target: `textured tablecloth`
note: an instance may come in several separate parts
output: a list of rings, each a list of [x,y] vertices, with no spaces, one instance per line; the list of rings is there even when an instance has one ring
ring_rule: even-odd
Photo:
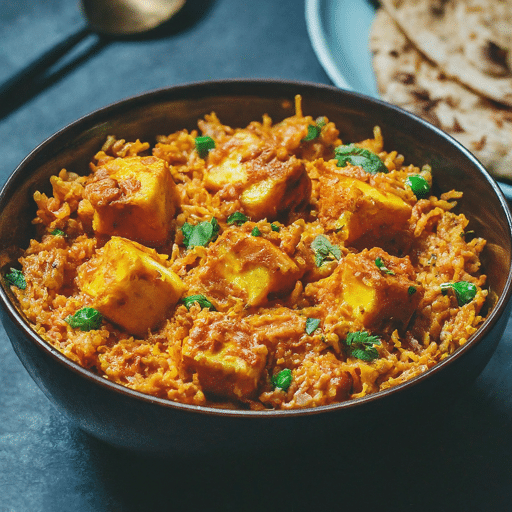
[[[2,328],[0,332],[0,512],[205,510],[240,511],[353,510],[512,511],[512,328],[510,324],[493,358],[479,378],[439,420],[410,428],[399,419],[386,431],[377,430],[365,438],[340,426],[338,443],[313,451],[301,445],[279,454],[265,453],[248,458],[227,454],[223,460],[177,459],[155,462],[111,448],[83,433],[57,412],[21,366]],[[275,78],[330,83],[314,53],[307,34],[302,0],[189,0],[180,17],[150,37],[107,41],[91,35],[61,64],[51,69],[33,88],[24,92],[18,105],[0,105],[1,184],[28,153],[50,135],[81,116],[110,103],[152,89],[206,79],[241,78]],[[79,31],[86,25],[75,0],[0,0],[0,83],[6,80],[38,56]]]

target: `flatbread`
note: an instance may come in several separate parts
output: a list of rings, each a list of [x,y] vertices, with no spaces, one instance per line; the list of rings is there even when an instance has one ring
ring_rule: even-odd
[[[399,106],[425,119],[450,134],[474,154],[494,177],[512,180],[512,109],[495,103],[477,94],[456,81],[448,78],[444,72],[427,60],[415,47],[385,10],[379,8],[370,31],[370,46],[373,56],[373,65],[380,95],[382,99]]]
[[[512,2],[504,0],[380,0],[383,6],[408,37],[425,56],[439,66],[448,77],[457,79],[468,87],[493,100],[512,106]]]

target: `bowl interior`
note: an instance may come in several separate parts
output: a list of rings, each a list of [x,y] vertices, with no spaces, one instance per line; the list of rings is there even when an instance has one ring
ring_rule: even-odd
[[[100,149],[108,134],[128,140],[138,139],[154,144],[158,135],[165,135],[184,128],[191,130],[197,128],[197,120],[212,112],[217,114],[222,123],[235,127],[242,127],[266,113],[276,122],[295,113],[294,95],[301,94],[304,115],[325,116],[336,123],[344,143],[372,137],[374,125],[381,126],[386,150],[395,150],[405,155],[407,163],[432,165],[436,188],[441,191],[456,189],[465,193],[457,208],[470,219],[469,228],[488,241],[482,260],[492,294],[494,310],[487,321],[503,312],[511,294],[511,254],[512,250],[511,219],[507,204],[498,187],[476,160],[456,142],[425,122],[396,108],[369,98],[331,87],[311,84],[270,81],[228,81],[195,84],[156,91],[115,104],[88,115],[62,130],[46,141],[24,160],[9,179],[0,195],[0,250],[5,251],[12,247],[24,248],[33,234],[31,222],[37,212],[32,196],[35,190],[50,192],[49,177],[63,169],[87,175],[90,158]],[[8,302],[8,291],[1,289],[1,301]],[[2,263],[4,267],[10,264],[5,257]],[[16,251],[10,251],[12,257],[16,257]]]

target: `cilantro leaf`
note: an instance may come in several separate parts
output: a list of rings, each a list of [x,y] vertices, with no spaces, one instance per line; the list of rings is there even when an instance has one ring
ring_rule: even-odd
[[[418,199],[426,197],[430,191],[430,185],[424,177],[420,175],[411,175],[406,179],[405,184],[409,186]]]
[[[412,286],[409,286],[408,289],[408,295],[412,295],[417,292],[417,291],[416,287]]]
[[[395,272],[387,268],[383,261],[380,257],[377,257],[375,261],[376,266],[383,272],[386,274],[391,275],[395,275]]]
[[[455,293],[457,300],[459,306],[462,306],[472,301],[476,295],[477,287],[472,283],[465,281],[461,281],[453,283],[444,283],[440,285],[443,294],[446,294],[449,289],[452,289]]]
[[[73,315],[70,315],[64,319],[72,328],[78,328],[82,331],[88,331],[100,328],[100,326],[103,318],[99,311],[93,308],[86,307],[79,310]]]
[[[338,261],[341,257],[341,251],[339,247],[331,244],[329,240],[323,235],[318,235],[311,244],[311,248],[312,248],[315,254],[315,263],[317,267],[320,267],[326,260],[334,258]]]
[[[214,240],[217,238],[220,228],[216,219],[212,218],[210,222],[204,221],[196,225],[192,225],[186,222],[181,228],[184,238],[184,244],[188,249],[197,246],[206,246],[209,242]]]
[[[254,226],[254,227],[251,232],[251,235],[255,237],[261,236],[261,232],[257,226]]]
[[[249,220],[247,216],[242,213],[237,211],[227,217],[227,223],[228,225],[235,224],[240,226]]]
[[[210,150],[215,148],[215,141],[211,137],[207,136],[199,136],[195,138],[195,144],[196,150],[200,158],[206,158]]]
[[[279,232],[281,228],[279,228],[281,227],[275,224],[276,223],[271,223],[271,230],[275,232]]]
[[[302,138],[302,142],[308,142],[314,140],[319,137],[322,128],[326,123],[325,118],[321,117],[320,117],[318,118],[317,118],[315,123],[313,126],[312,124],[308,125],[308,131],[306,137]]]
[[[50,234],[54,236],[60,236],[64,237],[65,235],[64,231],[63,231],[59,229],[54,229]]]
[[[26,289],[27,284],[24,275],[22,271],[14,268],[10,268],[10,272],[5,275],[5,280],[9,283],[23,290]]]
[[[283,391],[287,391],[293,379],[291,369],[284,369],[271,377],[271,381],[274,387],[275,388],[279,388],[283,390]]]
[[[358,331],[349,333],[343,343],[347,346],[349,355],[364,361],[371,361],[379,357],[377,349],[373,346],[382,344],[381,343],[380,339],[376,336],[369,335],[369,333],[365,331]]]
[[[316,318],[308,318],[307,317],[306,322],[305,330],[308,335],[310,335],[320,326],[321,320]]]
[[[207,308],[212,311],[216,311],[214,306],[205,296],[201,294],[197,294],[182,298],[181,300],[189,310],[195,302],[199,304],[201,308]]]
[[[378,351],[373,347],[365,347],[363,348],[355,348],[351,350],[351,355],[356,358],[368,362],[378,358]]]
[[[348,164],[361,167],[370,174],[375,174],[381,172],[386,173],[389,171],[380,158],[374,153],[366,149],[358,147],[353,144],[337,146],[334,151],[338,167],[344,167]]]

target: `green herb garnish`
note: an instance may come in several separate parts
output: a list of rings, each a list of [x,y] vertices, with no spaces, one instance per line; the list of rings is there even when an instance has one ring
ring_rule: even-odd
[[[197,294],[182,298],[181,300],[189,311],[191,307],[195,302],[199,304],[201,308],[207,308],[212,311],[216,311],[214,306],[205,296],[201,294]]]
[[[306,322],[305,330],[308,335],[310,335],[320,326],[321,320],[316,318],[308,318],[307,317]]]
[[[184,238],[184,244],[188,249],[197,246],[206,246],[211,241],[215,240],[218,235],[220,228],[216,219],[212,217],[211,221],[203,221],[196,225],[192,225],[186,222],[181,228]]]
[[[348,333],[347,337],[344,342],[348,349],[349,355],[364,361],[371,361],[379,357],[377,349],[373,346],[382,344],[380,340],[377,336],[372,336],[365,331],[357,331],[355,332]]]
[[[314,125],[308,125],[308,131],[306,137],[302,139],[302,142],[308,142],[318,138],[321,132],[322,127],[326,125],[326,121],[324,117],[318,117]]]
[[[251,232],[251,235],[255,237],[261,236],[261,232],[259,228],[256,226],[255,225]]]
[[[65,235],[64,231],[63,231],[59,229],[54,229],[50,234],[54,236],[60,236],[64,237]]]
[[[292,373],[290,369],[284,369],[271,377],[272,385],[273,383],[274,388],[279,388],[283,390],[283,391],[287,391],[292,381]]]
[[[76,312],[74,315],[70,315],[64,319],[72,328],[77,328],[83,331],[88,331],[100,328],[100,326],[103,318],[99,311],[93,308],[85,307]]]
[[[461,281],[453,283],[444,283],[440,285],[443,295],[447,293],[449,289],[452,289],[455,293],[457,300],[459,306],[462,306],[472,301],[476,297],[477,288],[474,284],[466,281]]]
[[[412,295],[417,292],[417,291],[416,287],[412,286],[409,286],[408,291],[407,290],[408,295]]]
[[[277,225],[273,223],[271,223],[270,226],[271,226],[271,230],[275,232],[279,232],[281,228]]]
[[[412,191],[416,196],[418,198],[423,198],[427,196],[430,192],[430,185],[424,177],[420,175],[411,175],[406,179],[405,183],[410,187]]]
[[[227,217],[227,223],[228,225],[235,224],[240,226],[249,220],[247,216],[242,213],[237,211]]]
[[[200,158],[206,158],[210,150],[215,149],[215,141],[211,137],[207,136],[199,136],[195,138],[195,144],[196,150]]]
[[[395,275],[395,272],[387,268],[383,261],[380,257],[377,257],[375,261],[376,266],[383,272],[386,274],[391,275]]]
[[[9,283],[23,290],[26,289],[27,284],[24,275],[22,271],[14,268],[10,268],[10,272],[5,275],[5,280]]]
[[[341,251],[339,247],[331,244],[329,240],[323,235],[318,235],[311,244],[311,248],[312,248],[315,254],[315,263],[317,267],[320,267],[326,260],[334,258],[338,261],[341,257]]]
[[[353,144],[337,146],[334,151],[338,167],[344,167],[348,164],[361,167],[370,174],[375,174],[381,172],[386,173],[389,171],[380,158],[374,153],[366,149],[358,147]]]

